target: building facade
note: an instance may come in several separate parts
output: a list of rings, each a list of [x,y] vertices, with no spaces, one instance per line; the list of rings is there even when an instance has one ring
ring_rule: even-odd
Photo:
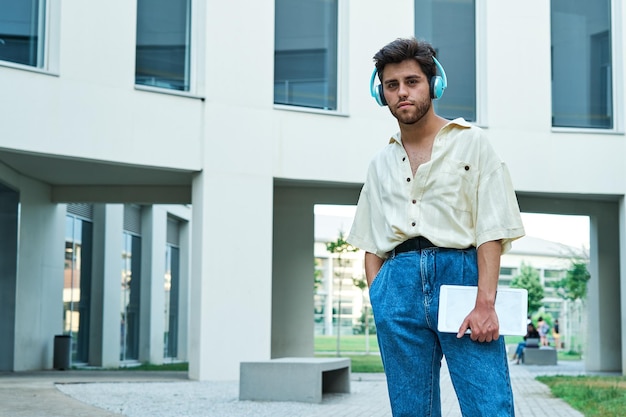
[[[370,160],[397,128],[395,121],[370,98],[371,57],[381,46],[398,37],[414,35],[432,42],[448,75],[448,88],[436,107],[445,118],[461,116],[482,127],[509,167],[523,212],[588,215],[591,220],[588,353],[585,364],[589,370],[622,370],[626,352],[626,322],[622,300],[626,298],[626,272],[622,262],[625,236],[624,55],[626,11],[619,0],[567,0],[511,2],[492,0],[390,0],[383,5],[373,0],[232,1],[196,0],[113,0],[101,3],[72,0],[7,0],[0,3],[0,229],[2,233],[0,264],[0,330],[0,370],[48,369],[52,364],[52,337],[64,331],[78,331],[74,251],[78,251],[77,235],[64,236],[67,223],[86,220],[71,211],[81,205],[93,206],[89,344],[87,363],[119,363],[127,355],[153,359],[144,349],[162,358],[166,324],[141,319],[152,312],[165,323],[164,283],[169,217],[188,225],[188,255],[179,266],[188,270],[186,353],[192,379],[237,379],[241,361],[313,354],[313,286],[310,278],[314,254],[314,204],[355,204]],[[139,303],[121,289],[122,271],[134,270],[137,250],[142,251],[140,276],[151,275],[141,287]],[[137,249],[137,230],[126,229],[126,215],[141,211],[141,249]],[[187,206],[188,214],[171,215],[159,205]],[[126,347],[118,346],[123,320]],[[70,295],[63,283],[70,274]]]

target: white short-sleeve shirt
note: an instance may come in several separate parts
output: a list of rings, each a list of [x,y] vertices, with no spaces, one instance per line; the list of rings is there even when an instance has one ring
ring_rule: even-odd
[[[420,165],[414,177],[399,132],[391,138],[388,145],[377,154],[370,164],[366,180],[361,192],[353,224],[347,241],[354,246],[385,259],[394,247],[411,237],[424,236],[438,247],[457,248],[477,247],[488,241],[501,240],[503,253],[509,249],[511,241],[524,236],[524,230],[515,193],[507,167],[497,155],[481,129],[460,118],[451,121],[442,128],[435,138],[430,161]]]

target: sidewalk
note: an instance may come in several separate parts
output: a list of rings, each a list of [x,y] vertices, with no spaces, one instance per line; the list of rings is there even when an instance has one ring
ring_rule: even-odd
[[[110,417],[123,415],[130,417],[245,417],[356,417],[390,417],[384,374],[352,374],[351,394],[326,394],[321,404],[238,401],[238,382],[206,382],[188,381],[186,373],[174,372],[107,371],[82,371],[51,371],[16,373],[0,373],[0,415],[10,417]],[[548,388],[534,379],[537,375],[560,374],[583,374],[582,362],[562,362],[556,366],[539,366],[511,365],[511,376],[516,402],[516,417],[582,417],[581,413],[575,411],[564,402],[551,396]],[[442,385],[443,417],[462,417],[445,365],[442,369]]]

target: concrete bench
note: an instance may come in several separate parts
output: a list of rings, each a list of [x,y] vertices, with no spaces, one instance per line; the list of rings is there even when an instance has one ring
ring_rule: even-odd
[[[322,394],[327,392],[340,393],[350,393],[350,382],[351,362],[349,358],[282,358],[256,362],[241,362],[240,367],[239,400],[276,401],[292,401],[318,403],[322,402]]]
[[[539,348],[525,348],[523,355],[523,363],[527,365],[557,365],[557,350],[553,348],[549,347],[541,347]]]

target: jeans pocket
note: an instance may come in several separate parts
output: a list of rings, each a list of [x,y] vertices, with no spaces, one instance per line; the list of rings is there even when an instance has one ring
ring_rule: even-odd
[[[388,259],[383,262],[383,263],[381,267],[375,276],[369,288],[370,300],[372,296],[372,293],[376,291],[376,289],[381,285],[379,285],[382,280],[382,275],[387,265],[387,264],[392,260]]]

